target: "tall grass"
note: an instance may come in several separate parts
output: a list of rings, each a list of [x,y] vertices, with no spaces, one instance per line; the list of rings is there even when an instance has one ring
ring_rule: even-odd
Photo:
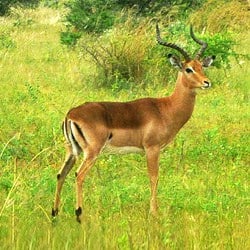
[[[61,46],[59,40],[60,22],[49,22],[54,19],[55,12],[48,9],[41,8],[33,11],[23,11],[18,25],[13,17],[0,19],[0,32],[7,41],[0,49],[0,80],[1,84],[0,123],[0,245],[2,249],[238,249],[248,249],[250,245],[248,234],[249,230],[249,126],[248,97],[245,87],[249,81],[249,70],[249,62],[245,61],[225,73],[213,68],[207,72],[213,83],[213,88],[198,94],[196,109],[191,120],[180,133],[174,142],[161,154],[159,193],[160,213],[158,218],[153,218],[148,214],[149,204],[149,183],[147,175],[144,156],[136,155],[127,155],[122,157],[114,155],[103,155],[89,174],[84,187],[84,217],[81,225],[75,222],[74,213],[74,174],[69,175],[64,187],[60,215],[56,221],[52,221],[50,216],[56,181],[56,174],[64,158],[63,140],[60,126],[64,115],[70,107],[89,100],[128,100],[145,96],[162,96],[172,91],[171,85],[151,85],[118,91],[110,89],[91,87],[89,80],[93,65],[89,62],[81,59],[77,50],[73,51]],[[238,35],[239,51],[245,51],[248,45],[248,38]],[[9,43],[14,46],[4,46]]]
[[[228,1],[220,0],[208,0],[201,9],[193,13],[190,17],[190,21],[196,25],[201,29],[204,28],[210,31],[215,32],[219,32],[223,30],[232,31],[240,31],[244,32],[247,29],[249,29],[249,21],[250,15],[248,10],[249,8],[249,1],[242,1],[232,0]]]
[[[140,24],[136,24],[134,16],[131,13],[126,16],[127,20],[121,24],[117,24],[113,29],[106,32],[100,37],[86,35],[78,42],[78,46],[81,51],[84,58],[87,58],[86,53],[89,57],[90,61],[94,62],[97,70],[96,78],[98,78],[97,85],[102,86],[120,89],[126,87],[127,83],[125,82],[132,82],[136,84],[141,84],[145,78],[146,73],[150,67],[147,63],[149,51],[155,45],[155,41],[152,38],[149,20],[142,20]]]

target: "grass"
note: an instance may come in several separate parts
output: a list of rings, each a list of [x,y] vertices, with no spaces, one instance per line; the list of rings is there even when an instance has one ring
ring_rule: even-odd
[[[145,96],[161,96],[173,91],[170,85],[153,88],[148,85],[145,89],[135,88],[116,92],[106,89],[91,87],[90,79],[92,70],[91,65],[78,57],[78,53],[61,46],[59,42],[60,22],[54,22],[55,12],[48,9],[39,8],[16,18],[5,18],[0,20],[0,32],[3,42],[0,49],[0,77],[2,94],[0,101],[0,165],[0,244],[2,249],[238,249],[249,249],[249,148],[249,87],[249,62],[243,62],[241,66],[235,66],[225,74],[217,69],[207,70],[214,83],[213,88],[199,93],[195,110],[192,118],[175,140],[161,155],[159,193],[160,216],[154,219],[148,214],[149,204],[149,186],[144,157],[139,155],[128,155],[124,156],[104,155],[99,158],[95,167],[89,174],[84,187],[84,219],[81,225],[75,222],[74,213],[75,188],[73,171],[68,177],[64,187],[60,215],[56,221],[51,220],[50,214],[54,196],[57,172],[64,158],[63,140],[60,126],[64,115],[70,107],[89,100],[128,100]],[[238,49],[245,52],[249,43],[249,32],[238,36],[241,45]]]

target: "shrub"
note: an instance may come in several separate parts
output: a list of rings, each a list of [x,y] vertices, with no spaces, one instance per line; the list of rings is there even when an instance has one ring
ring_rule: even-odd
[[[207,56],[215,55],[217,60],[212,64],[218,68],[226,68],[230,67],[231,60],[229,59],[234,58],[237,62],[241,57],[246,59],[249,57],[246,55],[240,54],[236,52],[235,47],[237,43],[233,36],[232,32],[223,31],[219,33],[212,34],[212,33],[207,31],[206,33],[200,31],[199,27],[195,26],[194,31],[197,37],[207,42],[208,46],[204,53],[204,57]],[[185,24],[182,22],[177,22],[172,24],[167,27],[167,36],[166,40],[173,41],[178,41],[177,43],[183,47],[190,52],[190,55],[199,49],[199,45],[193,41],[190,35],[190,26]]]
[[[152,46],[153,41],[151,37],[147,32],[147,26],[144,21],[139,26],[134,27],[133,19],[129,18],[123,25],[118,25],[108,32],[106,32],[101,36],[97,38],[93,36],[87,40],[86,36],[79,41],[79,45],[85,54],[89,55],[96,65],[100,76],[99,79],[103,79],[102,84],[107,85],[118,80],[122,80],[128,81],[139,82],[142,80],[145,70],[145,62],[148,55],[149,48]]]
[[[72,46],[76,45],[76,44],[78,40],[81,36],[81,33],[80,33],[76,31],[71,31],[67,30],[69,31],[64,31],[60,33],[60,39],[61,43],[66,45],[68,46]]]
[[[106,29],[110,28],[113,24],[115,15],[114,14],[114,7],[112,1],[104,0],[106,1],[98,0],[76,0],[74,1],[70,1],[65,5],[69,8],[69,12],[66,16],[66,20],[67,24],[75,28],[74,29],[81,31],[90,32],[94,32],[98,33],[102,32]]]

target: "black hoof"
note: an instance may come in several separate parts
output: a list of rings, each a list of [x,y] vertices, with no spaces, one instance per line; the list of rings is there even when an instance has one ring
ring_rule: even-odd
[[[75,210],[76,218],[77,222],[81,223],[80,215],[82,214],[82,209],[80,206],[79,208]]]
[[[52,208],[52,216],[54,217],[58,215],[58,209],[56,209]]]
[[[80,206],[79,208],[75,210],[75,212],[76,216],[80,216],[82,213],[82,208]]]

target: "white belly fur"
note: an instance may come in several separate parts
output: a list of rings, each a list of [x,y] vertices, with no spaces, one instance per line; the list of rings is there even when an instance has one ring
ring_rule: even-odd
[[[142,149],[137,147],[131,146],[118,147],[110,145],[111,144],[108,144],[104,147],[103,152],[103,153],[116,154],[120,154],[137,153],[142,153],[145,151]]]

